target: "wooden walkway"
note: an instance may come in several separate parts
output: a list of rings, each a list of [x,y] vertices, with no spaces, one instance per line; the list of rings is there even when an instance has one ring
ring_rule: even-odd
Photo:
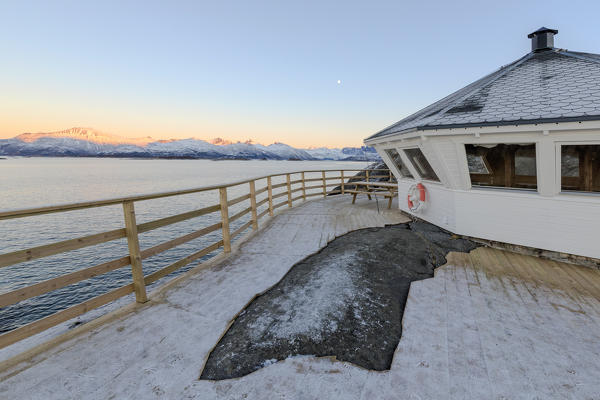
[[[526,399],[600,399],[600,271],[481,247],[469,254],[451,253],[446,265],[437,269],[435,278],[412,283],[403,321],[403,334],[389,372],[375,372],[326,358],[294,357],[268,366],[242,378],[217,382],[197,380],[203,361],[235,314],[257,294],[271,287],[297,262],[320,249],[334,237],[355,229],[406,221],[398,211],[383,209],[378,214],[374,201],[362,200],[351,206],[349,196],[313,201],[281,214],[229,256],[210,268],[190,275],[133,311],[1,372],[0,397],[54,399],[74,398],[101,399],[112,398],[269,399]]]

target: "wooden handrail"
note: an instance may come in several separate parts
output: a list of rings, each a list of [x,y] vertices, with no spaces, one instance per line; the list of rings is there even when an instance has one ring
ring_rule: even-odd
[[[220,205],[214,205],[200,209],[187,212],[172,216],[152,221],[138,225],[138,232],[142,233],[165,226],[201,216],[215,212],[220,211],[221,207]]]
[[[268,191],[268,200],[269,206],[268,204],[269,214],[271,216],[273,216],[274,208],[273,210],[273,205],[272,180],[270,175],[267,179]]]
[[[209,246],[184,258],[173,263],[168,266],[149,275],[144,278],[145,284],[149,284],[175,271],[199,258],[205,256],[223,246],[223,240],[220,241]]]
[[[29,298],[41,295],[51,291],[56,290],[69,285],[75,283],[127,266],[130,262],[129,255],[118,259],[107,262],[88,268],[63,275],[25,287],[14,290],[0,295],[0,307],[5,307]]]
[[[267,191],[268,189],[268,187],[263,187],[265,188],[257,189],[255,192],[256,195],[258,196],[258,195],[263,193]],[[253,180],[252,182],[254,182]]]
[[[250,195],[252,217],[251,215],[252,226],[253,230],[257,230],[258,228],[257,207],[256,196],[255,184],[255,181],[251,181],[249,185]]]
[[[270,200],[267,198],[264,199],[256,203],[256,206],[257,208],[263,205],[264,204],[265,204]]]
[[[322,180],[321,176],[320,178],[311,178],[305,179],[305,183],[306,182],[321,181],[322,181]]]
[[[252,207],[249,207],[235,214],[229,218],[229,221],[230,223],[240,218],[248,213],[252,211]]]
[[[322,184],[320,185],[306,186],[305,189],[308,190],[313,189],[322,188]],[[322,193],[318,193],[321,194],[322,196]],[[321,180],[320,178],[319,180]]]
[[[230,206],[237,204],[245,200],[250,199],[251,194],[245,194],[247,195],[243,195],[228,201],[227,205]]]
[[[303,195],[303,199],[306,200],[306,196],[305,177],[305,172],[302,172],[301,175],[302,187],[301,185]]]
[[[284,206],[288,204],[287,200],[284,201],[279,203],[278,203],[273,206],[273,209],[276,209],[280,207]]]
[[[131,201],[125,201],[123,204],[124,216],[128,246],[130,255],[130,261],[132,272],[134,291],[136,295],[136,302],[143,303],[147,301],[147,296],[144,281],[141,253],[139,243],[139,238],[134,207],[134,203]]]
[[[265,210],[259,214],[258,214],[257,218],[259,219],[268,214],[270,210],[268,209]]]
[[[286,177],[287,189],[288,205],[291,209],[292,207],[292,194],[291,187],[290,174],[287,174]]]
[[[141,256],[142,260],[148,258],[165,251],[175,247],[206,235],[217,230],[222,228],[222,223],[220,222],[185,235],[157,245],[147,249],[141,251]]]
[[[231,236],[234,238],[245,230],[252,225],[252,221],[249,221],[234,231]]]
[[[287,194],[287,190],[286,192],[282,192],[271,196],[272,198],[273,199],[274,199],[288,195]],[[320,187],[322,186],[317,186]]]
[[[46,245],[44,245],[0,255],[0,267],[5,267],[22,262],[29,261],[86,247],[103,243],[125,237],[126,233],[125,229],[118,229],[110,231],[91,235],[79,238],[67,240]]]
[[[58,324],[83,314],[88,311],[92,310],[126,295],[133,292],[133,283],[113,290],[58,312],[50,315],[43,318],[0,335],[0,348],[3,348],[11,344],[45,330]]]
[[[93,208],[111,205],[121,204],[126,201],[136,202],[180,195],[196,193],[240,185],[262,179],[281,176],[285,176],[287,173],[281,173],[242,180],[220,185],[204,186],[204,187],[174,191],[157,193],[108,199],[50,206],[15,210],[0,211],[0,220],[5,219],[17,218],[51,213],[78,210],[80,209]],[[338,172],[343,170],[338,169],[336,170],[306,170],[305,173],[330,172]],[[347,172],[355,172],[365,171],[362,169],[342,169]]]
[[[0,220],[108,206],[121,204],[123,208],[124,228],[117,229],[21,250],[0,254],[0,268],[20,263],[88,247],[123,238],[127,239],[129,255],[110,261],[14,290],[0,295],[0,307],[8,306],[126,266],[131,265],[132,282],[124,286],[0,335],[0,348],[42,331],[130,293],[135,292],[136,301],[142,303],[148,301],[145,286],[191,263],[220,249],[227,254],[231,251],[231,241],[251,227],[254,231],[259,228],[259,220],[268,215],[273,216],[276,209],[286,206],[293,207],[298,200],[306,200],[310,197],[349,192],[346,187],[352,183],[344,172],[364,171],[359,169],[342,169],[338,170],[311,170],[276,174],[223,184],[191,189],[94,201],[0,212]],[[209,191],[219,192],[219,204],[158,219],[140,224],[136,223],[135,202]],[[139,244],[139,235],[152,230],[220,211],[220,221],[195,231],[142,250]],[[143,260],[218,230],[222,230],[222,239],[144,277],[142,265]],[[228,200],[228,188],[246,184],[249,192]],[[247,215],[251,215],[249,219],[231,232],[230,224]],[[230,207],[244,202],[248,205],[230,216]],[[266,186],[256,189],[256,182],[266,178]],[[286,177],[282,183],[273,183],[274,177]],[[385,177],[389,175],[370,175],[367,169],[366,178]],[[285,200],[274,204],[274,199],[288,196]],[[309,173],[320,174],[320,177],[306,177]],[[256,197],[266,191],[267,195],[260,199]],[[328,191],[331,186],[342,189]],[[307,192],[312,189],[319,189],[317,193]],[[306,182],[318,183],[307,187]],[[266,205],[265,209],[259,212],[258,208]],[[332,177],[327,173],[340,173]],[[292,196],[297,192],[302,192],[297,197]],[[370,171],[390,171],[374,169]]]
[[[221,209],[222,228],[222,232],[224,252],[227,253],[231,252],[230,232],[229,225],[229,220],[227,200],[227,187],[221,187],[219,189]]]
[[[285,183],[276,184],[272,185],[271,186],[272,189],[276,189],[278,188],[287,186],[287,183],[283,182]]]

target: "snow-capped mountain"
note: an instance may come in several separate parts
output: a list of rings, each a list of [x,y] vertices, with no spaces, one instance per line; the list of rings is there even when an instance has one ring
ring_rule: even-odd
[[[100,132],[90,128],[72,128],[67,130],[47,133],[24,133],[13,138],[0,140],[0,155],[15,156],[76,156],[101,157],[181,158],[208,159],[257,159],[280,160],[338,160],[371,161],[380,159],[375,150],[369,147],[334,149],[325,148],[309,149],[298,149],[282,143],[276,143],[266,146],[249,141],[233,143],[220,138],[214,139],[210,142],[194,138],[177,140],[155,140],[149,137],[129,139]]]
[[[32,143],[42,138],[60,138],[82,140],[98,144],[116,145],[125,144],[129,144],[141,146],[145,146],[149,143],[154,141],[151,137],[137,138],[125,138],[98,131],[92,128],[87,128],[75,127],[70,129],[61,131],[46,133],[24,133],[15,137],[15,139],[18,139],[24,142]]]
[[[359,148],[348,147],[339,149],[335,148],[321,148],[307,149],[306,152],[312,157],[316,159],[329,160],[344,160],[367,161],[376,161],[381,159],[373,147],[363,146]]]

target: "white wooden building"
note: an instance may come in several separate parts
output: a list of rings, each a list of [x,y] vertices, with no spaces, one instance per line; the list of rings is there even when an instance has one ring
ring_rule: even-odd
[[[365,144],[374,146],[385,162],[397,177],[401,209],[448,230],[462,235],[595,258],[600,258],[600,55],[570,51],[554,47],[554,36],[559,31],[542,27],[528,36],[532,41],[532,52],[366,139]],[[426,190],[425,201],[410,209],[406,199],[408,192],[417,183],[422,183]]]

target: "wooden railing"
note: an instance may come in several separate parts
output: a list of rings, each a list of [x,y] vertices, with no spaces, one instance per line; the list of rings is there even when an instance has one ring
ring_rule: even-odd
[[[221,248],[226,253],[231,252],[231,241],[249,228],[258,229],[261,218],[274,215],[275,210],[281,207],[293,207],[299,200],[306,201],[309,197],[345,193],[345,186],[351,184],[348,180],[361,170],[314,170],[266,176],[220,185],[153,194],[11,211],[0,212],[0,220],[4,220],[122,204],[124,227],[104,232],[11,252],[0,255],[0,268],[75,250],[123,238],[127,240],[129,254],[106,262],[4,293],[0,295],[0,307],[4,307],[131,265],[132,282],[0,335],[0,348],[4,347],[92,310],[133,292],[138,303],[145,303],[148,299],[146,286]],[[136,221],[135,202],[209,191],[217,191],[220,203],[140,224]],[[155,229],[213,213],[220,213],[220,221],[190,233],[145,249],[140,248],[139,235]],[[142,267],[143,260],[208,234],[220,230],[223,238],[148,275],[144,275]],[[393,178],[388,169],[366,170],[366,179]],[[241,185],[248,185],[248,193],[228,199],[228,189]],[[232,232],[229,224],[249,214],[251,218]],[[249,206],[230,216],[230,207],[246,201]],[[273,183],[273,178],[286,178],[282,183]],[[264,186],[257,189],[257,184],[264,182]],[[327,190],[332,187],[340,189]],[[284,201],[275,202],[279,198]]]

